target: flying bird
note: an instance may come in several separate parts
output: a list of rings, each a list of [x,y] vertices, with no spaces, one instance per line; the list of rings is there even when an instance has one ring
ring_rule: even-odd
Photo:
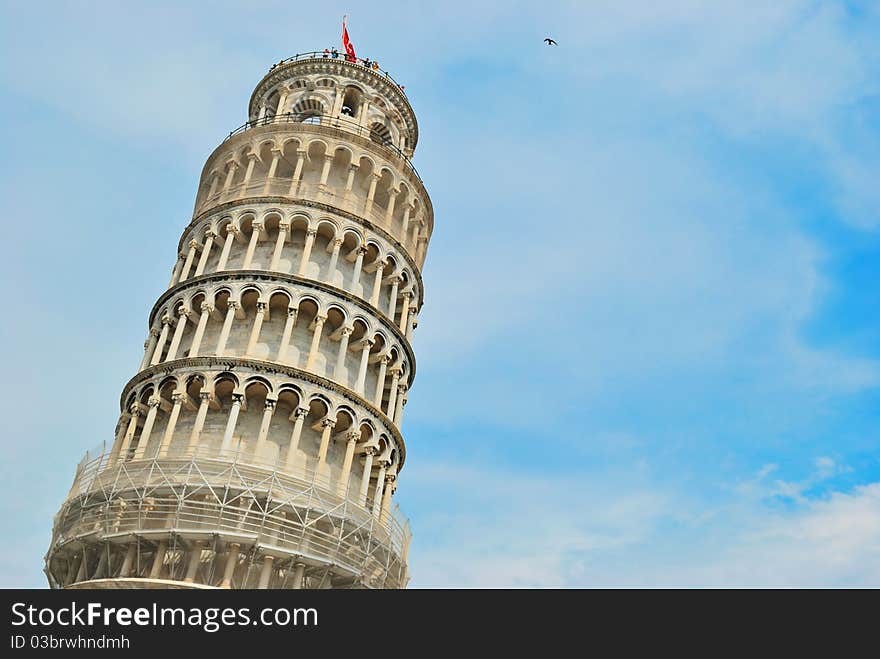
[[[558,45],[556,41],[551,38],[547,37],[549,38],[545,38],[544,41],[547,45]]]

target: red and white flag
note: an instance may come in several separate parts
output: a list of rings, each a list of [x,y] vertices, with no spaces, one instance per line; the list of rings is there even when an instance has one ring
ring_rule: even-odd
[[[342,43],[347,55],[347,59],[350,61],[355,61],[356,57],[354,48],[349,38],[346,25],[346,15],[343,18]]]

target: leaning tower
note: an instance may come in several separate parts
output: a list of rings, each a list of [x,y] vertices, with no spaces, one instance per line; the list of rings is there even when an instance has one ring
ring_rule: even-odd
[[[45,569],[51,587],[330,588],[400,588],[406,586],[409,527],[392,500],[407,454],[400,427],[416,365],[411,342],[423,296],[420,272],[434,221],[430,199],[410,159],[419,139],[416,118],[402,87],[376,65],[310,52],[279,62],[260,80],[250,99],[247,123],[233,132],[211,153],[202,171],[192,219],[183,232],[170,282],[151,310],[143,360],[120,394],[121,413],[113,442],[87,454],[78,467],[72,488],[56,517]]]

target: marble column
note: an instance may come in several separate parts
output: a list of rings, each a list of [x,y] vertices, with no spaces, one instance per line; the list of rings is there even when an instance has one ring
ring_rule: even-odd
[[[373,339],[363,339],[361,342],[361,355],[358,372],[354,388],[355,392],[363,396],[364,395],[365,383],[370,351],[375,342]]]
[[[256,246],[260,239],[263,229],[263,224],[259,222],[255,221],[252,224],[252,231],[251,236],[245,256],[243,264],[241,269],[246,270],[250,268],[256,248]]]
[[[370,304],[373,306],[378,308],[379,299],[383,277],[384,269],[386,267],[386,263],[379,261],[376,266],[372,292],[370,298]]]
[[[345,358],[347,353],[349,342],[349,338],[353,330],[351,327],[342,327],[340,330],[340,343],[333,375],[334,379],[341,381],[345,367]]]
[[[133,460],[138,460],[144,458],[158,410],[161,401],[158,396],[152,396],[148,401],[148,410],[133,458]]]
[[[155,351],[158,341],[159,335],[159,331],[152,327],[149,332],[149,336],[144,345],[145,349],[143,359],[137,371],[141,371],[149,365],[151,358]]]
[[[188,443],[188,451],[192,453],[196,452],[209,407],[216,402],[212,392],[201,391],[199,395],[200,399],[200,403]]]
[[[239,308],[239,303],[235,301],[227,301],[227,311],[218,341],[215,352],[218,357],[222,357],[224,353],[226,345],[236,313]]]
[[[365,247],[361,246],[356,248],[357,254],[355,261],[351,282],[349,288],[349,292],[357,295],[360,281],[360,277],[363,264],[363,258],[367,251]]]
[[[199,276],[203,274],[206,267],[216,234],[212,231],[209,230],[206,234],[201,254],[194,276]]]
[[[263,190],[263,196],[270,194],[271,188],[271,184],[276,174],[278,162],[282,156],[281,150],[274,148],[271,150],[272,154],[272,158]]]
[[[246,356],[253,356],[257,345],[265,314],[268,306],[266,302],[260,301],[256,303],[255,317],[245,353]]]
[[[365,453],[365,460],[363,469],[358,501],[359,505],[366,506],[366,500],[369,487],[374,455],[376,454],[376,449],[371,446],[366,448]]]
[[[232,245],[236,239],[239,232],[238,228],[230,222],[225,228],[227,234],[217,267],[216,271],[222,271],[226,269]]]
[[[285,222],[279,223],[279,232],[272,258],[270,263],[269,270],[273,271],[277,271],[285,242],[290,228],[290,224]]]
[[[221,454],[226,454],[231,453],[233,437],[238,418],[243,402],[244,395],[240,393],[234,393],[232,396],[232,402],[228,419],[221,445]]]
[[[179,349],[185,327],[189,319],[190,311],[184,307],[181,307],[178,311],[178,319],[174,334],[166,357],[164,361],[170,361],[177,358],[177,353]]]
[[[309,229],[306,233],[305,245],[304,246],[297,274],[300,276],[305,276],[307,270],[312,249],[317,232],[315,229]]]
[[[380,365],[376,388],[373,401],[375,406],[381,410],[382,401],[384,394],[384,387],[387,371],[388,364],[390,363],[391,358],[387,353],[380,358]]]
[[[194,333],[188,357],[195,357],[199,355],[199,351],[206,327],[209,318],[214,311],[214,307],[210,304],[206,302],[202,302],[200,306],[201,313]]]
[[[276,359],[280,363],[286,363],[286,353],[298,315],[298,308],[292,306],[287,309],[287,317],[281,339]]]
[[[172,395],[173,404],[159,448],[158,453],[158,457],[162,458],[167,457],[168,452],[172,441],[182,405],[187,396],[185,392],[174,392]]]
[[[359,431],[351,431],[346,434],[346,448],[343,463],[337,488],[337,494],[341,497],[345,496],[348,489],[350,473],[357,441],[359,440],[361,435]]]
[[[333,282],[333,275],[336,270],[340,249],[343,242],[343,238],[334,238],[330,244],[332,248],[331,254],[326,273],[324,278],[327,283],[332,284]]]
[[[178,281],[178,283],[185,281],[188,277],[195,257],[196,252],[200,245],[195,239],[194,239],[189,242],[189,249],[182,269]]]
[[[313,335],[305,367],[305,370],[314,370],[314,364],[318,351],[323,327],[326,320],[326,316],[317,315],[312,323],[314,328]]]
[[[288,452],[286,460],[285,467],[290,472],[296,465],[298,448],[301,437],[304,421],[310,409],[302,407],[297,407],[293,412],[289,418],[294,421],[294,425],[288,449]]]

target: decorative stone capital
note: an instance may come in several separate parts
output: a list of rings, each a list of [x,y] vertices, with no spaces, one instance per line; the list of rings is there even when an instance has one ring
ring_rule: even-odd
[[[231,398],[232,396],[232,403],[241,405],[244,401],[244,394],[242,393],[232,393]]]
[[[193,239],[191,240],[190,240],[188,244],[190,248],[194,250],[199,248],[200,244],[197,240]]]
[[[268,306],[266,302],[262,301],[258,301],[256,304],[256,312],[259,313],[264,313],[266,310]]]
[[[331,429],[335,427],[336,423],[336,420],[328,418],[326,418],[321,421],[321,424],[322,428],[330,427]]]
[[[342,238],[337,237],[333,239],[332,243],[334,248],[334,250],[338,250],[344,242]]]
[[[140,402],[135,402],[130,405],[128,410],[130,415],[136,417],[140,415]]]
[[[286,232],[290,231],[290,226],[291,226],[289,222],[283,222],[279,223],[279,231]]]
[[[326,322],[327,318],[326,316],[318,315],[314,318],[314,319],[313,323],[317,326],[321,326]]]
[[[264,406],[266,410],[274,410],[275,407],[277,403],[277,399],[273,399],[267,398],[265,400],[265,404]]]
[[[185,307],[182,307],[177,310],[177,314],[181,319],[184,318],[188,318],[190,314],[191,313],[189,309]]]
[[[155,396],[150,396],[147,403],[148,407],[153,408],[157,408],[160,404],[161,400],[159,397]]]
[[[170,325],[172,322],[172,318],[168,315],[167,314],[162,316],[161,323],[163,325]]]
[[[160,331],[155,328],[150,328],[149,332],[152,337],[158,338],[160,334]]]
[[[306,235],[312,237],[312,238],[316,237],[317,233],[317,229],[308,229],[306,233]]]
[[[295,318],[298,314],[298,307],[288,307],[287,312],[288,318]]]
[[[211,240],[218,237],[217,233],[211,229],[210,229],[206,232],[205,236],[206,242],[210,239]]]
[[[214,309],[214,306],[206,302],[202,302],[200,306],[200,310],[203,314],[207,313],[208,314],[213,313]]]
[[[390,354],[386,353],[380,358],[380,363],[386,365],[386,366],[390,363],[391,359],[391,358]]]
[[[203,403],[209,403],[214,400],[214,396],[213,392],[207,391],[201,391],[199,394],[200,401]]]
[[[241,231],[232,223],[230,223],[226,225],[225,230],[228,236],[229,235],[235,235],[239,233]]]
[[[309,408],[302,407],[298,407],[294,409],[290,417],[291,420],[294,420],[298,418],[305,418],[309,412]]]
[[[229,300],[227,303],[227,307],[229,310],[238,309],[240,306],[239,302],[238,302],[234,300]]]
[[[343,326],[340,330],[340,336],[343,337],[349,336],[353,333],[354,329],[353,327],[345,326]]]
[[[356,442],[360,440],[361,436],[361,432],[358,430],[354,430],[346,433],[346,438],[348,442]]]
[[[367,446],[364,451],[365,455],[374,456],[378,453],[376,447],[372,446]]]
[[[262,233],[264,229],[264,225],[262,222],[258,221],[254,221],[252,224],[252,229],[253,231],[258,233],[258,234]]]
[[[171,399],[172,397],[172,402],[176,405],[182,404],[186,398],[186,393],[176,391],[172,393]]]

